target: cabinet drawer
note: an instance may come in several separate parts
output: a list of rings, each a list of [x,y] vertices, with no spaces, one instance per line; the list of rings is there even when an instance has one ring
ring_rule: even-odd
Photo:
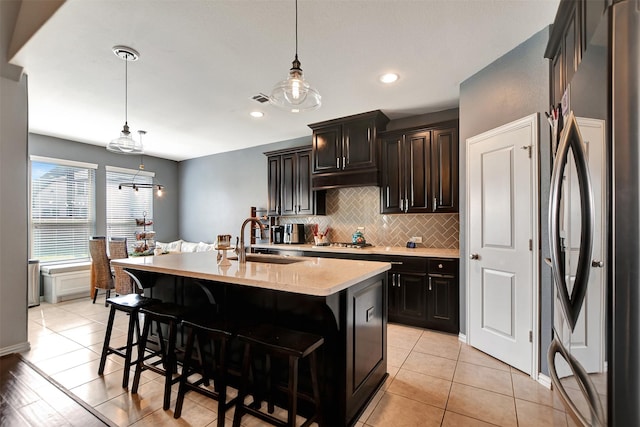
[[[396,272],[401,272],[424,273],[427,271],[428,260],[426,258],[412,257],[406,257],[396,258],[390,257],[385,261],[392,263],[391,271]]]
[[[443,259],[431,258],[429,261],[429,268],[428,272],[431,274],[438,274],[454,276],[458,276],[458,260],[454,259]]]

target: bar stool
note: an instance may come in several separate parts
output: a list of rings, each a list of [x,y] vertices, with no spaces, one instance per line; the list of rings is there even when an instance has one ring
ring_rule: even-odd
[[[237,335],[238,340],[244,343],[241,384],[238,394],[233,423],[233,427],[239,427],[243,416],[247,413],[276,426],[296,426],[297,405],[299,397],[312,402],[316,408],[314,414],[305,421],[302,426],[307,426],[319,419],[321,412],[321,406],[317,375],[317,359],[315,350],[319,348],[324,342],[324,338],[313,334],[282,328],[272,325],[263,324],[255,327],[241,329]],[[248,393],[248,384],[252,369],[251,350],[259,350],[265,354],[265,366],[266,388],[268,403],[268,414],[260,411],[260,403],[254,391],[254,402],[247,406],[244,401]],[[277,385],[275,387],[287,393],[288,401],[288,418],[285,422],[271,415],[274,411],[272,391],[273,373],[271,367],[271,356],[280,358],[288,361],[288,387]],[[299,361],[307,357],[310,365],[310,373],[313,396],[311,397],[298,391],[298,373]]]
[[[141,373],[147,369],[165,376],[163,409],[166,410],[170,408],[171,386],[180,380],[180,376],[174,378],[173,374],[177,372],[176,340],[178,326],[184,316],[185,310],[182,306],[172,303],[161,302],[140,308],[140,312],[145,315],[143,330],[139,340],[138,356],[131,393],[137,394]],[[152,322],[156,322],[158,337],[157,348],[148,348]],[[167,325],[168,335],[166,345],[162,331],[162,325]],[[157,357],[160,359],[153,361],[149,360]]]
[[[122,296],[109,298],[105,301],[110,307],[110,309],[101,356],[98,372],[99,376],[103,374],[108,354],[114,354],[124,358],[125,363],[122,384],[123,389],[127,387],[130,373],[132,352],[133,347],[138,344],[140,337],[139,315],[140,309],[151,304],[159,303],[159,300],[142,296],[134,293]],[[121,311],[129,315],[127,338],[126,345],[119,347],[111,347],[110,342],[116,311]],[[140,290],[142,287],[138,279],[130,273],[125,271],[134,281]],[[134,333],[136,337],[134,343]]]
[[[235,404],[235,398],[227,404],[227,382],[226,361],[229,341],[233,334],[227,330],[227,325],[219,319],[216,313],[200,313],[199,315],[182,321],[182,325],[189,329],[179,389],[173,418],[180,419],[185,394],[189,391],[194,391],[217,401],[218,427],[224,427],[226,410]],[[197,340],[200,364],[195,366],[193,356],[194,344]],[[212,343],[210,359],[208,362],[205,354],[205,342]],[[195,382],[189,382],[189,377],[196,373],[201,377]],[[209,379],[214,379],[214,391],[203,387],[209,385]]]

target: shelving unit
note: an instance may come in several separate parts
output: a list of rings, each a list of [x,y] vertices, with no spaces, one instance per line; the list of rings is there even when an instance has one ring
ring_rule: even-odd
[[[146,229],[153,224],[153,220],[146,218],[147,212],[143,212],[143,216],[142,220],[136,218],[136,226],[142,226],[143,230],[139,232],[136,232],[136,242],[134,245],[134,251],[133,255],[141,256],[153,254],[155,246],[155,231]]]

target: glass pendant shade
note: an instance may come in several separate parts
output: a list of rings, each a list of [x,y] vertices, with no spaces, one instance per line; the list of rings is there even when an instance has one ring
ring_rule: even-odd
[[[141,141],[137,141],[132,138],[129,128],[126,122],[124,126],[119,137],[112,140],[107,144],[106,149],[109,151],[120,154],[143,154],[143,146]]]
[[[321,106],[321,97],[318,91],[310,86],[304,79],[303,74],[297,54],[296,55],[289,73],[289,78],[276,84],[273,89],[270,97],[270,101],[273,105],[291,112],[298,112],[309,111],[317,109]]]

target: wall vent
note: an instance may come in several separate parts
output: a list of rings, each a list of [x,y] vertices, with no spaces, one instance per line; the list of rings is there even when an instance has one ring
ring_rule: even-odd
[[[266,95],[262,93],[260,93],[250,98],[260,103],[264,103],[269,101],[269,97]]]

